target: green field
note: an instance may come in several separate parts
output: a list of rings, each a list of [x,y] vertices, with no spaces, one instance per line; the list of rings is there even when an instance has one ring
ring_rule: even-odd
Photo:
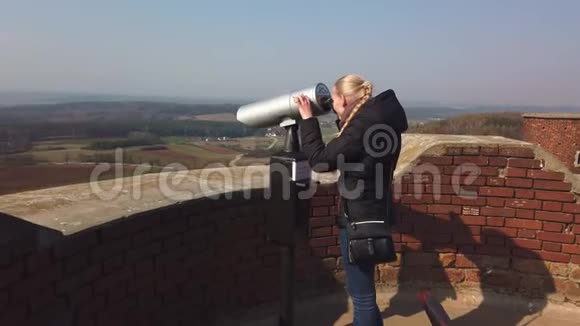
[[[323,128],[321,129],[322,137],[324,142],[327,143],[336,137],[336,136],[338,132],[336,128],[334,127],[330,128]]]
[[[88,176],[95,163],[124,163],[129,170],[140,164],[151,164],[154,168],[152,172],[159,171],[165,166],[176,163],[188,169],[198,169],[217,164],[225,166],[238,166],[260,164],[267,164],[269,155],[281,148],[283,141],[281,137],[277,139],[270,137],[250,137],[234,138],[220,141],[214,140],[206,140],[199,137],[163,137],[159,145],[137,146],[122,148],[122,157],[116,159],[114,150],[99,150],[87,149],[88,145],[95,141],[116,141],[124,138],[88,139],[63,139],[34,142],[30,150],[15,154],[0,155],[0,170],[3,180],[3,186],[0,190],[0,194],[29,190],[75,183],[88,182]]]

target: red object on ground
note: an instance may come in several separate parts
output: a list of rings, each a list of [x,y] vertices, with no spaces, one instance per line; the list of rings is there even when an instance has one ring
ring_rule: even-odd
[[[435,300],[429,293],[428,291],[425,291],[418,293],[417,298],[422,302],[424,309],[428,316],[430,321],[433,326],[449,326],[450,318],[440,303]]]

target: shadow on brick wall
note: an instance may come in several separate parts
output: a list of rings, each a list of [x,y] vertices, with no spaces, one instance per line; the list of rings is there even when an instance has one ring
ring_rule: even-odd
[[[341,316],[347,312],[348,304],[348,296],[345,289],[345,275],[342,269],[342,258],[330,256],[322,257],[317,257],[313,251],[309,244],[311,238],[306,233],[298,234],[297,241],[296,287],[296,325],[333,325]],[[303,304],[306,300],[309,304]]]
[[[412,297],[417,291],[430,290],[439,302],[448,299],[457,299],[457,289],[466,288],[481,288],[482,300],[478,306],[466,314],[454,319],[452,325],[516,325],[529,315],[532,319],[547,305],[548,295],[556,291],[554,281],[541,257],[536,253],[519,245],[534,240],[514,239],[503,232],[501,227],[466,225],[462,217],[450,212],[447,219],[409,210],[402,213],[403,217],[412,215],[415,221],[422,221],[426,224],[412,232],[408,229],[401,233],[401,258],[397,279],[398,293],[391,299],[389,307],[383,313],[384,318],[396,315],[409,316],[423,312],[423,307]],[[524,296],[529,303],[523,307],[517,300],[507,304],[500,302],[501,298],[498,294],[519,295]],[[395,228],[406,229],[404,223]],[[517,252],[517,257],[512,256],[512,252]]]

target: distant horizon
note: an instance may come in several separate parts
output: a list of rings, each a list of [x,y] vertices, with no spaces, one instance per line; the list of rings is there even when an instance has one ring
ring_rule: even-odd
[[[181,104],[243,104],[261,100],[267,98],[246,98],[207,96],[199,96],[159,95],[155,94],[149,95],[114,93],[83,92],[63,91],[37,90],[22,91],[17,90],[0,90],[0,107],[6,107],[24,105],[60,104],[80,102],[128,102],[135,101],[172,103]],[[409,101],[399,98],[403,105],[415,107],[446,107],[459,110],[464,109],[472,109],[480,107],[499,108],[503,107],[508,108],[522,108],[526,107],[535,108],[556,109],[560,108],[565,109],[580,109],[580,105],[569,104],[555,105],[530,104],[523,103],[519,104],[515,103],[504,104],[500,103],[463,103],[457,102],[443,103],[429,100]],[[271,94],[270,96],[283,95],[281,94]],[[15,97],[18,99],[10,99],[10,97]]]
[[[580,106],[580,44],[577,33],[580,29],[580,1],[561,0],[556,3],[539,0],[500,1],[496,0],[464,1],[457,0],[388,2],[384,0],[316,2],[301,0],[281,2],[263,0],[206,2],[190,1],[143,2],[134,0],[81,2],[73,0],[56,0],[31,4],[25,1],[10,1],[3,5],[0,16],[0,89],[10,91],[39,91],[136,96],[253,100],[282,94],[320,82],[330,84],[343,75],[356,72],[372,82],[377,92],[393,88],[403,103],[431,103],[454,106],[495,105]]]

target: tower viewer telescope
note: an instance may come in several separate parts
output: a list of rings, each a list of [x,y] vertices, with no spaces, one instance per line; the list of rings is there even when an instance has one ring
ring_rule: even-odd
[[[241,106],[238,110],[236,116],[238,121],[250,127],[259,128],[271,127],[278,125],[284,126],[291,123],[292,121],[300,119],[300,115],[297,103],[295,103],[293,97],[304,93],[310,100],[312,104],[312,111],[314,116],[322,115],[332,111],[332,101],[329,89],[324,83],[317,83],[315,86],[295,92],[256,102]]]

